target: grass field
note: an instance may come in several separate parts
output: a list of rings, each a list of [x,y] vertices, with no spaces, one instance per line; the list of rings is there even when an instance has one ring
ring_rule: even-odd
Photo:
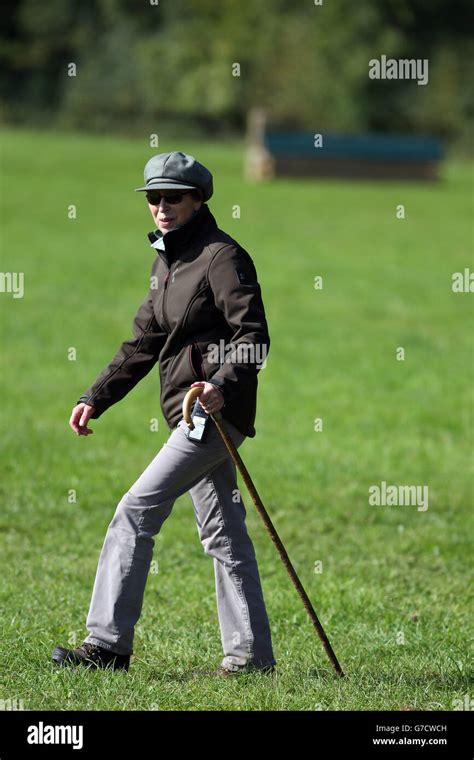
[[[24,298],[1,292],[2,403],[0,700],[17,700],[30,710],[452,710],[472,692],[469,671],[468,597],[472,524],[473,295],[451,291],[451,273],[473,267],[469,221],[472,165],[447,163],[440,184],[282,180],[251,186],[242,179],[243,148],[238,144],[161,139],[158,151],[144,141],[22,131],[3,135],[2,179],[2,272],[24,272]],[[335,680],[320,642],[244,487],[249,529],[256,548],[272,630],[278,674],[270,678],[258,673],[224,681],[198,672],[215,669],[222,657],[215,602],[212,562],[199,543],[189,495],[179,498],[154,547],[159,572],[150,574],[129,674],[54,669],[49,659],[54,646],[81,643],[99,552],[116,504],[169,435],[160,411],[156,369],[94,425],[94,436],[77,438],[67,426],[71,408],[131,332],[132,319],[147,290],[152,253],[145,234],[153,225],[142,197],[132,191],[141,184],[143,163],[154,153],[176,149],[194,154],[214,171],[215,197],[208,203],[220,226],[249,250],[258,270],[272,341],[266,368],[260,374],[256,435],[239,449],[348,677]],[[429,507],[369,505],[369,487],[381,484],[429,486]],[[396,219],[396,205],[405,204],[406,219]],[[159,431],[150,432],[151,417],[160,418]],[[67,218],[70,204],[77,206],[77,219]],[[323,290],[313,287],[317,275],[323,276]],[[405,361],[397,361],[397,348],[405,348]],[[235,204],[241,206],[240,220],[231,215]],[[316,418],[323,419],[323,431],[314,431]]]

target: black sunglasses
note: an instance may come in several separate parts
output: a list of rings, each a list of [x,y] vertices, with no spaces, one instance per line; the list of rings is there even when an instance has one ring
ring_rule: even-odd
[[[172,205],[177,205],[181,203],[183,199],[183,197],[193,191],[186,191],[181,193],[173,195],[163,195],[158,192],[147,192],[146,195],[147,201],[152,205],[158,206],[163,198],[167,204]]]

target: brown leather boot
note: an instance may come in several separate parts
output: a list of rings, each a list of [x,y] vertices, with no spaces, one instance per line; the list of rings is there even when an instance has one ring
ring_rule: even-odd
[[[74,649],[69,649],[59,646],[54,649],[52,656],[52,661],[56,664],[63,666],[78,665],[83,665],[89,668],[93,667],[112,670],[123,669],[128,671],[130,659],[130,655],[124,655],[118,654],[90,642],[86,642]]]

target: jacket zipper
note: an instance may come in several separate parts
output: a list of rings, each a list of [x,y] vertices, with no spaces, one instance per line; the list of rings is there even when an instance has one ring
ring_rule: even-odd
[[[165,279],[164,284],[164,291],[163,295],[162,304],[161,316],[164,324],[169,333],[171,333],[171,328],[166,315],[165,304],[168,283],[171,272],[170,268],[169,268],[165,257],[160,250],[160,255],[168,269],[168,272]]]
[[[162,251],[158,251],[168,270],[164,283],[164,290],[162,302],[161,317],[169,333],[171,334],[171,328],[167,318],[165,306],[168,282],[172,272],[168,265],[167,261]],[[188,303],[183,319],[178,331],[178,337],[180,334],[188,313],[194,300],[198,297],[202,289],[195,293],[190,303]],[[201,356],[201,363],[202,379],[205,379],[202,358]],[[173,271],[177,269],[179,262],[178,262]],[[199,349],[198,352],[200,356]]]

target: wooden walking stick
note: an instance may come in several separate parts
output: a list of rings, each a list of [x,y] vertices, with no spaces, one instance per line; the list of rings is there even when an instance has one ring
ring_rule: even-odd
[[[275,545],[286,569],[322,642],[325,650],[337,675],[343,678],[344,674],[325,632],[319,620],[308,596],[294,568],[271,520],[261,500],[246,468],[224,425],[221,413],[216,412],[210,415],[215,423],[222,438],[236,466],[241,474],[253,501],[271,539]],[[189,428],[194,430],[194,425],[191,415],[191,408],[195,400],[202,392],[202,387],[195,386],[187,392],[183,401],[183,417]]]

